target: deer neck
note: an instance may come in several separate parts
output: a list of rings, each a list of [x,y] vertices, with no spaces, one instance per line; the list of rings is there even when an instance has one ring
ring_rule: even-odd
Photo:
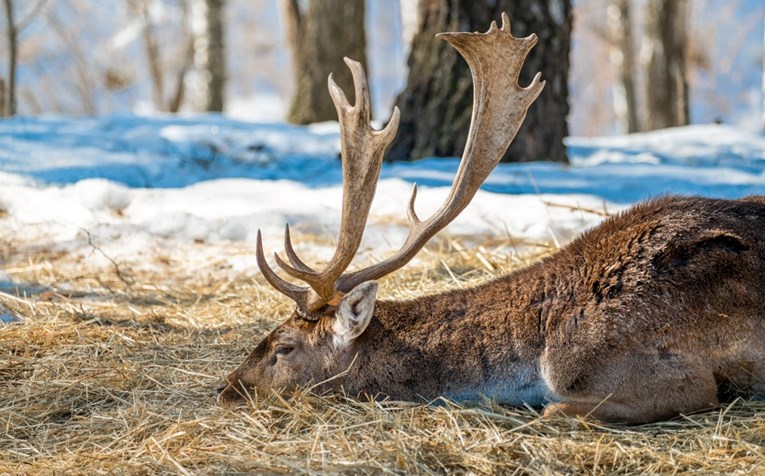
[[[486,397],[508,404],[543,404],[548,392],[540,375],[539,361],[544,342],[540,325],[544,308],[543,301],[532,297],[544,294],[550,283],[538,267],[509,275],[471,289],[457,290],[407,301],[377,301],[374,317],[364,334],[358,338],[348,355],[347,377],[341,383],[347,392],[385,395],[395,399],[430,400],[442,396],[458,401],[475,400]]]

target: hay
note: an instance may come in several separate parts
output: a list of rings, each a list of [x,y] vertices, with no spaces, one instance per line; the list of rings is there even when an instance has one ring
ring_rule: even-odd
[[[0,474],[206,474],[239,473],[275,474],[330,473],[371,474],[455,474],[684,473],[765,474],[765,403],[738,399],[726,407],[660,424],[633,427],[605,426],[582,420],[559,418],[543,421],[534,410],[503,407],[489,402],[465,408],[449,402],[428,406],[394,402],[357,401],[340,396],[324,397],[302,393],[285,400],[274,395],[239,409],[220,408],[214,403],[215,387],[228,372],[238,365],[253,345],[290,312],[290,304],[264,284],[256,272],[232,278],[229,270],[214,267],[189,270],[160,255],[150,268],[118,263],[120,272],[68,254],[39,251],[22,252],[3,250],[5,273],[28,288],[1,291],[0,306],[22,321],[0,326]],[[383,296],[404,297],[479,282],[526,263],[514,250],[518,244],[499,239],[474,239],[442,240],[422,254],[418,262],[381,283]],[[196,252],[193,244],[177,254]]]

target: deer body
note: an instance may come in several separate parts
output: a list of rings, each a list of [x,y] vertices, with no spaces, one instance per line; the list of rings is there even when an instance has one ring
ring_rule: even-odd
[[[428,401],[441,397],[459,401],[489,398],[506,404],[540,406],[551,402],[550,410],[586,409],[602,419],[639,422],[668,417],[716,405],[718,385],[728,383],[765,394],[765,207],[765,199],[731,200],[673,197],[649,201],[605,222],[543,261],[474,288],[456,290],[407,301],[377,301],[366,328],[348,347],[325,359],[328,365],[312,379],[319,391],[342,389],[352,395],[367,395],[414,401]],[[298,318],[284,324],[306,326]]]
[[[409,206],[410,234],[399,252],[370,268],[344,273],[359,245],[384,148],[395,131],[397,112],[384,131],[368,130],[368,89],[359,65],[348,61],[355,78],[358,104],[352,107],[330,79],[330,88],[340,116],[344,175],[343,215],[337,252],[324,270],[315,271],[295,254],[287,228],[284,248],[290,264],[275,255],[276,263],[288,274],[309,284],[306,288],[284,281],[267,265],[259,236],[257,263],[269,283],[296,302],[295,313],[257,346],[244,363],[227,378],[218,399],[223,403],[240,402],[255,393],[307,387],[320,392],[343,389],[347,394],[426,402],[441,397],[464,401],[488,397],[507,404],[546,405],[545,414],[590,415],[608,421],[648,422],[717,405],[719,384],[751,389],[755,394],[765,395],[765,196],[728,201],[696,197],[667,197],[648,201],[606,221],[539,263],[479,286],[405,301],[377,301],[377,279],[405,265],[431,236],[448,224],[463,209],[509,145],[529,106],[543,86],[536,78],[527,89],[517,86],[517,73],[535,38],[517,39],[510,36],[508,19],[504,16],[501,30],[493,24],[488,33],[451,33],[445,37],[465,56],[473,72],[476,106],[463,160],[446,203],[431,217],[421,221],[414,211],[415,188]]]

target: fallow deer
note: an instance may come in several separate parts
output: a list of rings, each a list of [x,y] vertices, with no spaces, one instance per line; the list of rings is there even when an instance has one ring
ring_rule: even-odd
[[[359,246],[378,179],[383,154],[398,128],[398,109],[384,130],[371,130],[369,91],[361,65],[345,59],[354,76],[356,104],[351,106],[330,75],[329,88],[339,115],[344,183],[342,214],[337,250],[324,269],[316,272],[296,255],[286,228],[284,245],[289,264],[275,254],[276,262],[287,274],[308,284],[302,287],[281,279],[266,263],[260,233],[257,240],[257,263],[268,283],[297,303],[292,315],[261,342],[219,390],[220,403],[234,403],[261,392],[286,391],[310,385],[317,392],[341,390],[351,395],[426,402],[442,397],[459,401],[489,398],[505,404],[544,406],[544,414],[587,415],[606,421],[650,422],[718,405],[718,385],[731,384],[765,397],[765,196],[731,200],[691,197],[664,197],[647,201],[611,218],[540,262],[482,285],[404,301],[376,300],[377,280],[406,265],[429,239],[461,213],[509,146],[531,105],[544,86],[537,75],[527,88],[518,86],[519,71],[537,37],[514,38],[506,15],[500,29],[494,22],[487,33],[445,33],[439,34],[462,54],[471,68],[474,84],[474,106],[466,149],[447,200],[429,219],[421,220],[414,211],[415,187],[408,208],[410,232],[402,248],[392,256],[360,271],[346,272]]]

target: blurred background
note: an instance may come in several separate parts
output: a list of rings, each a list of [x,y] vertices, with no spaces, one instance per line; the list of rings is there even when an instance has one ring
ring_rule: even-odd
[[[720,122],[754,130],[762,130],[765,3],[761,0],[418,0],[3,0],[4,19],[0,44],[3,115],[81,115],[193,113],[221,111],[230,117],[258,121],[319,122],[336,117],[326,92],[326,75],[332,70],[348,91],[347,68],[339,61],[343,55],[365,62],[370,78],[375,118],[384,123],[396,103],[403,110],[401,136],[388,155],[393,160],[452,154],[463,145],[451,130],[466,130],[472,93],[463,62],[432,33],[452,29],[485,31],[491,19],[499,21],[501,10],[510,12],[516,37],[535,32],[541,37],[527,64],[521,84],[540,69],[549,84],[525,127],[538,139],[522,145],[506,159],[566,161],[565,151],[545,150],[543,158],[533,144],[541,138],[612,135],[694,123]],[[431,134],[443,121],[454,125]]]

